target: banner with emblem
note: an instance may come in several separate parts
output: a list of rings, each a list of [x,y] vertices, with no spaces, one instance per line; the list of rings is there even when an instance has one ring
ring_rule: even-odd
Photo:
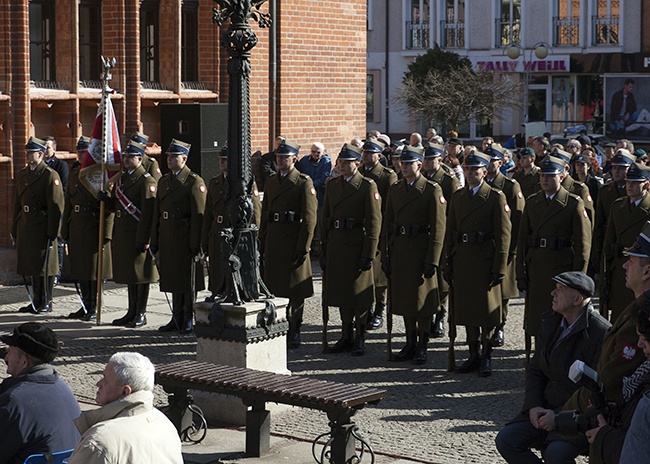
[[[97,197],[103,185],[103,180],[106,180],[119,171],[121,160],[121,150],[118,127],[112,103],[110,97],[104,94],[94,123],[91,141],[82,162],[79,178],[86,188]],[[106,130],[107,158],[105,161],[107,165],[107,172],[102,180],[103,145],[103,137],[104,113],[106,118]]]

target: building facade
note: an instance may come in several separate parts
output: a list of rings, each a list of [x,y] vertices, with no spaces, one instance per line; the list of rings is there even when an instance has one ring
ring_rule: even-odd
[[[112,96],[120,132],[125,138],[137,129],[150,135],[148,153],[159,157],[166,129],[161,127],[161,116],[166,103],[228,103],[227,55],[220,44],[222,30],[212,23],[213,0],[0,0],[0,46],[4,51],[0,64],[0,240],[0,283],[15,282],[15,253],[11,245],[10,229],[15,175],[25,165],[24,146],[30,135],[40,137],[55,136],[58,143],[57,156],[71,162],[76,159],[75,144],[80,135],[90,135],[101,97],[101,55],[118,60],[109,85],[116,91]],[[275,21],[271,30],[252,26],[260,41],[251,55],[251,147],[266,153],[278,134],[302,145],[306,154],[312,141],[321,140],[332,154],[352,137],[365,134],[364,105],[365,97],[366,3],[361,0],[343,2],[315,1],[306,5],[299,0],[269,0],[263,6],[261,11],[274,13]],[[223,118],[208,123],[223,126],[228,124]]]
[[[611,134],[616,106],[612,99],[628,78],[635,81],[637,97],[648,89],[645,77],[650,70],[650,43],[641,25],[650,20],[650,4],[642,0],[466,0],[368,0],[368,65],[367,118],[368,128],[392,134],[405,134],[416,130],[423,131],[432,122],[416,120],[396,110],[392,99],[410,63],[434,44],[468,58],[476,69],[512,74],[527,82],[527,104],[525,110],[500,115],[499,121],[477,121],[461,129],[461,135],[474,139],[485,135],[508,136],[521,131],[521,123],[542,121],[550,133],[561,133],[564,128],[584,124],[590,132]],[[646,122],[637,98],[639,124]],[[610,135],[629,135],[629,123],[626,128]],[[643,126],[641,132],[650,131],[650,127]]]

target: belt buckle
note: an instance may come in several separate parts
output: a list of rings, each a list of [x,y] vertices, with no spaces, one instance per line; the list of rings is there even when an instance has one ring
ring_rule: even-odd
[[[169,217],[169,213],[166,211],[165,210],[162,214],[163,219],[167,220]]]
[[[404,226],[399,226],[398,230],[398,234],[402,235],[406,235],[406,227]]]
[[[280,213],[278,212],[274,212],[273,215],[273,221],[275,222],[279,222],[280,220]]]
[[[469,234],[465,233],[461,235],[461,242],[464,243],[468,243],[469,241]]]
[[[542,248],[546,248],[547,246],[547,239],[545,238],[540,238],[539,241],[539,247]]]
[[[29,213],[30,209],[29,205],[23,205],[23,210],[25,213]]]
[[[116,212],[116,216],[119,218],[121,218],[121,216],[122,210],[120,209],[119,208]]]
[[[223,223],[223,217],[222,215],[218,215],[216,219],[216,222],[219,224]]]
[[[335,219],[337,220],[334,220],[333,226],[335,229],[339,229],[341,226],[341,221],[339,219]]]
[[[80,211],[80,205],[75,205],[74,208],[74,212],[79,213]]]

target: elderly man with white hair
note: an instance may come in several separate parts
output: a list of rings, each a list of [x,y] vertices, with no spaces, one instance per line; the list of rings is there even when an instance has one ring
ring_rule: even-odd
[[[181,442],[175,427],[163,413],[153,407],[153,393],[155,368],[148,358],[138,353],[130,352],[118,352],[111,357],[103,372],[103,376],[97,384],[98,389],[96,399],[101,408],[84,412],[74,422],[82,436],[68,462],[70,464],[107,463],[134,464],[182,464]]]

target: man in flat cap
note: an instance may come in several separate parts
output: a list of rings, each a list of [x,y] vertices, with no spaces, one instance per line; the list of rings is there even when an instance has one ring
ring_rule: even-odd
[[[384,222],[384,230],[386,249],[382,251],[382,267],[391,278],[391,310],[393,314],[403,316],[406,332],[406,344],[400,352],[392,356],[392,360],[398,361],[412,360],[414,364],[419,365],[426,363],[432,316],[440,308],[437,273],[443,248],[446,214],[446,201],[441,188],[438,184],[429,181],[420,173],[424,157],[424,148],[409,146],[402,151],[402,170],[404,178],[391,186],[388,194]]]
[[[287,336],[287,346],[292,349],[300,347],[300,335],[305,299],[313,295],[313,289],[310,250],[316,224],[318,204],[317,193],[311,178],[295,167],[300,146],[285,139],[276,150],[278,173],[270,174],[265,183],[260,234],[260,238],[264,251],[264,281],[272,294],[290,299],[287,314],[289,329]]]
[[[12,236],[17,246],[17,273],[23,276],[31,276],[33,290],[31,303],[19,309],[20,312],[44,313],[52,311],[52,294],[55,276],[59,273],[57,246],[57,238],[59,234],[61,217],[64,206],[64,193],[59,175],[44,162],[45,142],[35,137],[30,137],[25,149],[26,166],[17,173],[13,215]]]
[[[612,203],[603,246],[603,262],[602,271],[600,275],[604,298],[601,301],[611,313],[609,319],[613,323],[627,306],[635,299],[634,294],[625,284],[625,271],[622,266],[628,258],[623,254],[624,249],[632,245],[646,223],[650,218],[650,196],[648,192],[650,185],[650,169],[644,165],[633,163],[626,172],[626,196],[618,199]],[[602,309],[600,313],[607,317]]]
[[[9,346],[3,356],[7,367],[6,371],[10,376],[0,384],[0,452],[0,462],[10,464],[22,464],[30,454],[51,453],[73,448],[79,439],[79,435],[72,421],[81,414],[78,403],[68,385],[60,378],[51,363],[58,353],[58,342],[56,334],[49,328],[39,323],[29,322],[16,327],[12,335],[0,335],[0,341]]]
[[[98,247],[100,216],[100,200],[89,187],[80,177],[81,164],[77,164],[70,173],[66,194],[61,233],[63,239],[68,245],[68,255],[70,267],[70,278],[78,282],[77,287],[82,303],[81,308],[77,311],[69,314],[68,318],[89,321],[96,317],[97,303],[97,285]],[[112,279],[111,239],[113,230],[114,212],[111,208],[104,208],[104,243],[102,246],[103,260],[102,279]],[[82,137],[77,144],[78,151],[85,151],[88,147],[88,142]],[[84,159],[82,154],[79,159]]]
[[[155,201],[158,190],[155,179],[141,167],[146,146],[137,142],[129,141],[126,148],[122,153],[123,170],[110,179],[107,186],[111,197],[108,206],[115,212],[112,249],[113,277],[116,283],[127,284],[128,294],[128,304],[127,313],[122,317],[112,321],[113,325],[134,328],[144,326],[146,322],[146,310],[149,292],[149,284],[158,281],[158,274],[149,250]]]
[[[221,248],[222,242],[221,233],[222,229],[234,227],[230,221],[230,214],[227,207],[227,201],[228,187],[227,183],[229,150],[227,146],[223,146],[219,155],[219,174],[211,179],[208,188],[202,226],[201,242],[203,249],[209,255],[209,276],[208,287],[213,297],[225,290],[225,282],[222,270],[223,266],[221,259]],[[253,180],[252,196],[255,225],[259,228],[261,223],[261,212],[262,208],[257,184]]]
[[[515,260],[518,234],[521,217],[525,204],[525,200],[518,182],[503,175],[500,170],[504,162],[506,150],[498,144],[492,143],[485,151],[491,158],[486,178],[486,182],[492,187],[502,192],[505,196],[510,210],[511,236],[506,273],[501,287],[502,295],[502,309],[503,317],[502,321],[495,331],[492,338],[492,345],[496,347],[502,347],[505,341],[504,329],[507,318],[510,299],[520,297],[516,282]]]
[[[530,449],[540,442],[548,443],[542,453],[545,463],[571,462],[579,455],[587,451],[589,445],[585,436],[564,437],[555,432],[555,413],[579,387],[567,377],[573,361],[580,360],[595,370],[607,331],[612,326],[590,305],[595,288],[593,280],[584,273],[577,271],[568,271],[552,277],[556,287],[552,292],[552,311],[546,311],[542,316],[542,330],[535,347],[535,353],[526,372],[525,400],[520,413],[505,426],[496,437],[496,447],[508,463],[541,462]]]
[[[551,305],[552,278],[559,271],[579,271],[586,272],[591,244],[591,224],[581,198],[572,194],[562,187],[561,183],[566,175],[566,161],[548,154],[540,165],[540,176],[541,190],[527,199],[522,218],[518,237],[517,260],[517,284],[520,290],[527,292],[525,327],[526,333],[530,336],[539,336],[541,331],[541,316]]]
[[[502,321],[502,297],[501,286],[507,267],[511,233],[510,210],[505,195],[485,182],[490,156],[477,151],[471,151],[463,164],[467,186],[453,193],[447,219],[445,243],[446,249],[445,277],[453,293],[453,315],[455,324],[466,326],[469,357],[456,371],[460,373],[478,371],[479,376],[486,377],[492,374],[491,359],[492,346],[491,339],[494,330]]]
[[[384,212],[389,189],[397,180],[397,176],[394,171],[382,165],[379,161],[382,152],[385,147],[384,143],[373,137],[369,137],[363,145],[362,164],[363,166],[361,170],[362,175],[372,180],[376,183],[378,191],[381,197],[381,205],[382,217]],[[380,240],[375,258],[373,262],[373,268],[375,292],[375,301],[374,310],[369,311],[367,329],[377,329],[382,327],[383,323],[383,315],[386,306],[387,290],[387,278],[381,267],[381,251],[386,247],[382,236]]]
[[[359,170],[363,150],[345,143],[339,155],[340,176],[329,181],[327,185],[322,220],[323,269],[326,274],[325,296],[329,305],[339,307],[342,323],[342,338],[328,351],[334,353],[351,351],[353,356],[365,355],[365,336],[367,312],[374,303],[374,279],[372,269],[373,260],[376,254],[381,228],[381,198],[374,181],[363,176]]]
[[[205,207],[207,192],[203,179],[189,169],[186,164],[190,151],[191,145],[173,138],[166,153],[169,172],[161,178],[155,204],[152,232],[152,246],[154,253],[159,252],[158,258],[160,273],[160,291],[172,293],[172,317],[169,323],[159,329],[164,332],[177,331],[183,334],[193,333],[193,307],[197,291],[204,290],[203,278],[196,278],[196,259],[200,252],[202,223]]]

